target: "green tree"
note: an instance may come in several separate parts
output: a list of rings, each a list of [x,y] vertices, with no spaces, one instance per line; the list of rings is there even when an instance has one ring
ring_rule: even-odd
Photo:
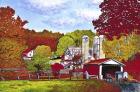
[[[51,52],[50,47],[44,45],[40,45],[42,46],[38,46],[35,50],[34,53],[35,53],[33,57],[32,61],[27,61],[27,68],[30,70],[35,71],[46,70],[50,68],[50,66],[49,61],[50,61],[48,57],[52,56],[51,55]]]
[[[56,50],[57,55],[63,55],[66,49],[70,46],[74,46],[75,44],[74,40],[72,40],[74,39],[70,37],[66,35],[62,37],[59,39],[59,42],[57,46],[57,52]]]
[[[51,50],[49,46],[41,45],[42,46],[37,46],[37,48],[35,50],[35,56],[38,55],[36,56],[45,57],[50,57],[51,55]]]
[[[113,37],[115,38],[111,41],[106,39],[103,43],[103,48],[105,55],[106,53],[106,58],[112,58],[116,59],[120,61],[124,60],[128,60],[129,58],[140,50],[140,49],[139,45],[140,46],[139,42],[140,36],[135,34],[130,34],[132,35],[124,36],[123,36],[119,39],[116,38],[118,37]]]
[[[93,45],[93,38],[95,35],[96,34],[91,31],[93,30],[76,30],[73,32],[65,34],[69,36],[72,38],[73,38],[73,39],[75,42],[76,46],[81,47],[82,45],[82,36],[87,35],[89,38],[89,44],[90,42],[89,46],[92,47]]]
[[[57,51],[55,52],[59,55],[62,55],[69,46],[73,46],[80,47],[82,46],[82,36],[87,35],[89,38],[89,43],[91,44],[89,44],[91,48],[93,45],[93,37],[95,36],[95,32],[94,34],[91,30],[74,30],[76,31],[72,32],[66,34],[62,37],[59,39],[59,42],[57,46]]]

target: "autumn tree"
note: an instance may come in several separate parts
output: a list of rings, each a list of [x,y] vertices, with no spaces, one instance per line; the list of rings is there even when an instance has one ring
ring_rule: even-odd
[[[93,20],[92,22],[95,27],[95,28],[100,35],[105,35],[107,38],[112,39],[114,35],[115,36],[120,37],[121,35],[125,35],[133,33],[131,32],[138,33],[139,35],[140,31],[140,1],[138,0],[104,0],[104,2],[102,2],[99,6],[101,9],[102,14],[101,14],[97,20]],[[136,30],[133,29],[138,29]]]
[[[139,45],[140,46],[139,42],[140,36],[135,34],[130,34],[132,35],[124,36],[123,36],[119,39],[118,40],[116,36],[116,38],[114,37],[115,38],[111,41],[107,39],[104,40],[103,45],[103,50],[106,56],[106,58],[113,58],[120,61],[126,61],[140,50],[140,49]]]
[[[72,58],[73,64],[73,68],[74,70],[80,66],[81,66],[82,62],[82,55],[76,55]]]
[[[72,73],[75,73],[76,75],[77,80],[78,78],[78,70],[82,63],[82,55],[78,54],[80,55],[74,55],[74,57],[72,59],[72,64],[73,68],[71,72],[70,70],[70,81],[72,77]]]
[[[59,32],[54,32],[44,29],[41,33],[40,31],[40,35],[42,35],[42,37],[50,37],[58,39],[62,37],[64,34]]]
[[[14,9],[13,9],[9,7],[0,7],[0,64],[1,62],[0,67],[4,68],[3,67],[9,68],[14,67],[18,67],[23,66],[23,64],[21,56],[22,52],[25,48],[26,47],[25,44],[26,42],[24,38],[25,36],[24,30],[25,32],[25,30],[23,26],[27,23],[27,21],[23,21],[18,15],[18,17],[14,17],[15,13]]]
[[[128,61],[129,62],[124,62],[124,64],[128,67],[124,67],[124,70],[128,72],[128,74],[132,75],[134,79],[138,80],[139,82],[140,80],[140,74],[139,70],[140,66],[140,60],[139,62],[140,58],[140,53],[137,53],[131,57]]]
[[[52,51],[56,51],[58,41],[61,36],[62,36],[64,35],[58,32],[54,32],[54,33],[50,31],[46,30],[43,30],[43,32],[35,32],[35,30],[26,30],[26,38],[27,44],[29,48],[35,48],[39,45],[46,45],[50,46],[50,47]]]
[[[23,21],[18,15],[18,17],[14,17],[15,13],[15,12],[12,8],[8,7],[1,7],[0,10],[0,36],[3,37],[8,37],[15,38],[19,40],[19,39],[24,38],[25,35],[24,30],[26,30],[22,27],[27,23],[27,21]]]
[[[45,70],[49,69],[50,65],[49,62],[49,58],[51,55],[51,51],[50,47],[43,45],[39,46],[38,45],[34,52],[35,53],[33,57],[32,61],[27,61],[27,67],[29,70],[38,71],[39,72],[41,70]]]
[[[58,32],[53,33],[53,32],[47,30],[43,30],[43,32],[37,32],[34,30],[25,29],[24,26],[24,25],[28,22],[23,20],[18,16],[19,17],[15,17],[15,10],[9,7],[0,7],[0,62],[3,67],[15,67],[22,66],[24,62],[22,62],[22,53],[25,49],[30,48],[30,49],[34,49],[39,45],[48,45],[50,47],[49,50],[47,54],[47,55],[51,55],[50,54],[50,48],[51,48],[51,52],[52,51],[56,51],[56,46],[57,48],[58,39],[64,35]],[[16,47],[17,45],[17,49]]]
[[[22,52],[25,48],[25,46],[22,46],[24,45],[18,42],[13,39],[9,38],[0,38],[0,68],[11,68],[16,67],[14,68],[20,67],[24,67],[24,64],[25,63],[21,62],[22,61],[21,54]]]

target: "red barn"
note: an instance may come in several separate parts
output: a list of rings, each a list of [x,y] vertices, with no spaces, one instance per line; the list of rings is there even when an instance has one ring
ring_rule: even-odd
[[[115,73],[116,71],[120,71],[123,72],[123,68],[124,64],[116,60],[112,59],[99,59],[97,60],[91,60],[85,63],[84,66],[84,73],[86,70],[89,74],[90,75],[96,75],[100,78],[98,79],[102,79],[106,77],[106,74],[111,74],[112,77],[115,77]]]

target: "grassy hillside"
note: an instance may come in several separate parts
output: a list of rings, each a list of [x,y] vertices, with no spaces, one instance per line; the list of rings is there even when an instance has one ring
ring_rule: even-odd
[[[104,83],[106,82],[96,80],[92,81],[84,81],[86,80],[80,81],[66,81],[58,80],[54,80],[52,81],[0,81],[0,92],[120,92],[119,88],[115,86],[113,86],[110,84]]]

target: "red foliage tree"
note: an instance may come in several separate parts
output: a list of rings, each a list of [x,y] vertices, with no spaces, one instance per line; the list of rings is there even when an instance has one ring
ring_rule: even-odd
[[[28,45],[30,49],[32,49],[36,47],[38,45],[47,45],[51,47],[52,51],[56,50],[57,42],[60,36],[61,38],[62,34],[58,33],[53,33],[46,30],[45,30],[42,32],[35,32],[34,30],[30,31],[30,30],[24,28],[24,26],[27,22],[28,21],[23,21],[19,16],[17,17],[13,16],[15,15],[15,10],[9,7],[0,7],[0,68],[20,68],[25,67],[24,61],[23,63],[22,60],[22,56],[21,58],[22,53],[26,47]],[[1,72],[0,74],[1,76]]]
[[[7,67],[5,68],[14,67],[24,66],[23,62],[22,61],[21,63],[22,59],[20,56],[22,52],[22,51],[25,47],[25,30],[23,26],[27,23],[27,21],[23,21],[18,15],[18,17],[14,17],[15,13],[14,9],[13,9],[9,7],[0,7],[0,60],[1,66],[2,68]]]
[[[51,68],[54,76],[58,76],[59,75],[59,71],[62,69],[64,69],[64,66],[58,63],[54,63],[56,64],[51,65]]]
[[[103,0],[105,1],[101,3],[99,7],[101,8],[101,10],[102,14],[98,17],[100,18],[96,20],[93,20],[92,22],[95,27],[95,28],[99,34],[104,35],[105,35],[110,39],[112,39],[114,35],[115,36],[120,37],[122,33],[122,35],[124,35],[129,34],[133,32],[140,33],[140,3],[138,0]],[[139,30],[134,30],[134,29],[138,29]]]
[[[140,70],[139,72],[140,68],[140,53],[135,54],[129,61],[128,59],[128,62],[123,63],[127,66],[123,67],[125,68],[125,72],[126,71],[131,75],[132,75],[134,79],[136,79],[140,81]]]
[[[0,72],[0,76],[12,76],[16,73],[13,73],[14,69],[11,68],[24,68],[25,66],[24,62],[22,62],[22,60],[21,56],[22,52],[25,47],[25,42],[26,42],[24,38],[25,38],[25,30],[23,26],[27,23],[27,21],[23,21],[19,16],[17,17],[13,16],[15,15],[15,13],[14,9],[13,9],[9,7],[0,7],[0,68],[5,69],[10,68],[11,71],[4,70],[4,72]]]
[[[0,10],[0,36],[2,37],[17,38],[15,39],[19,38],[20,39],[25,37],[24,29],[25,30],[23,27],[27,22],[27,21],[20,20],[22,19],[18,16],[17,18],[14,17],[15,13],[14,9],[13,9],[9,7],[1,7]]]
[[[54,33],[44,30],[46,31],[40,32],[36,32],[33,30],[26,30],[26,39],[28,47],[32,49],[36,48],[36,46],[41,45],[45,45],[50,46],[51,50],[54,51],[55,51],[57,47],[58,39],[62,36],[64,35],[59,33]]]

